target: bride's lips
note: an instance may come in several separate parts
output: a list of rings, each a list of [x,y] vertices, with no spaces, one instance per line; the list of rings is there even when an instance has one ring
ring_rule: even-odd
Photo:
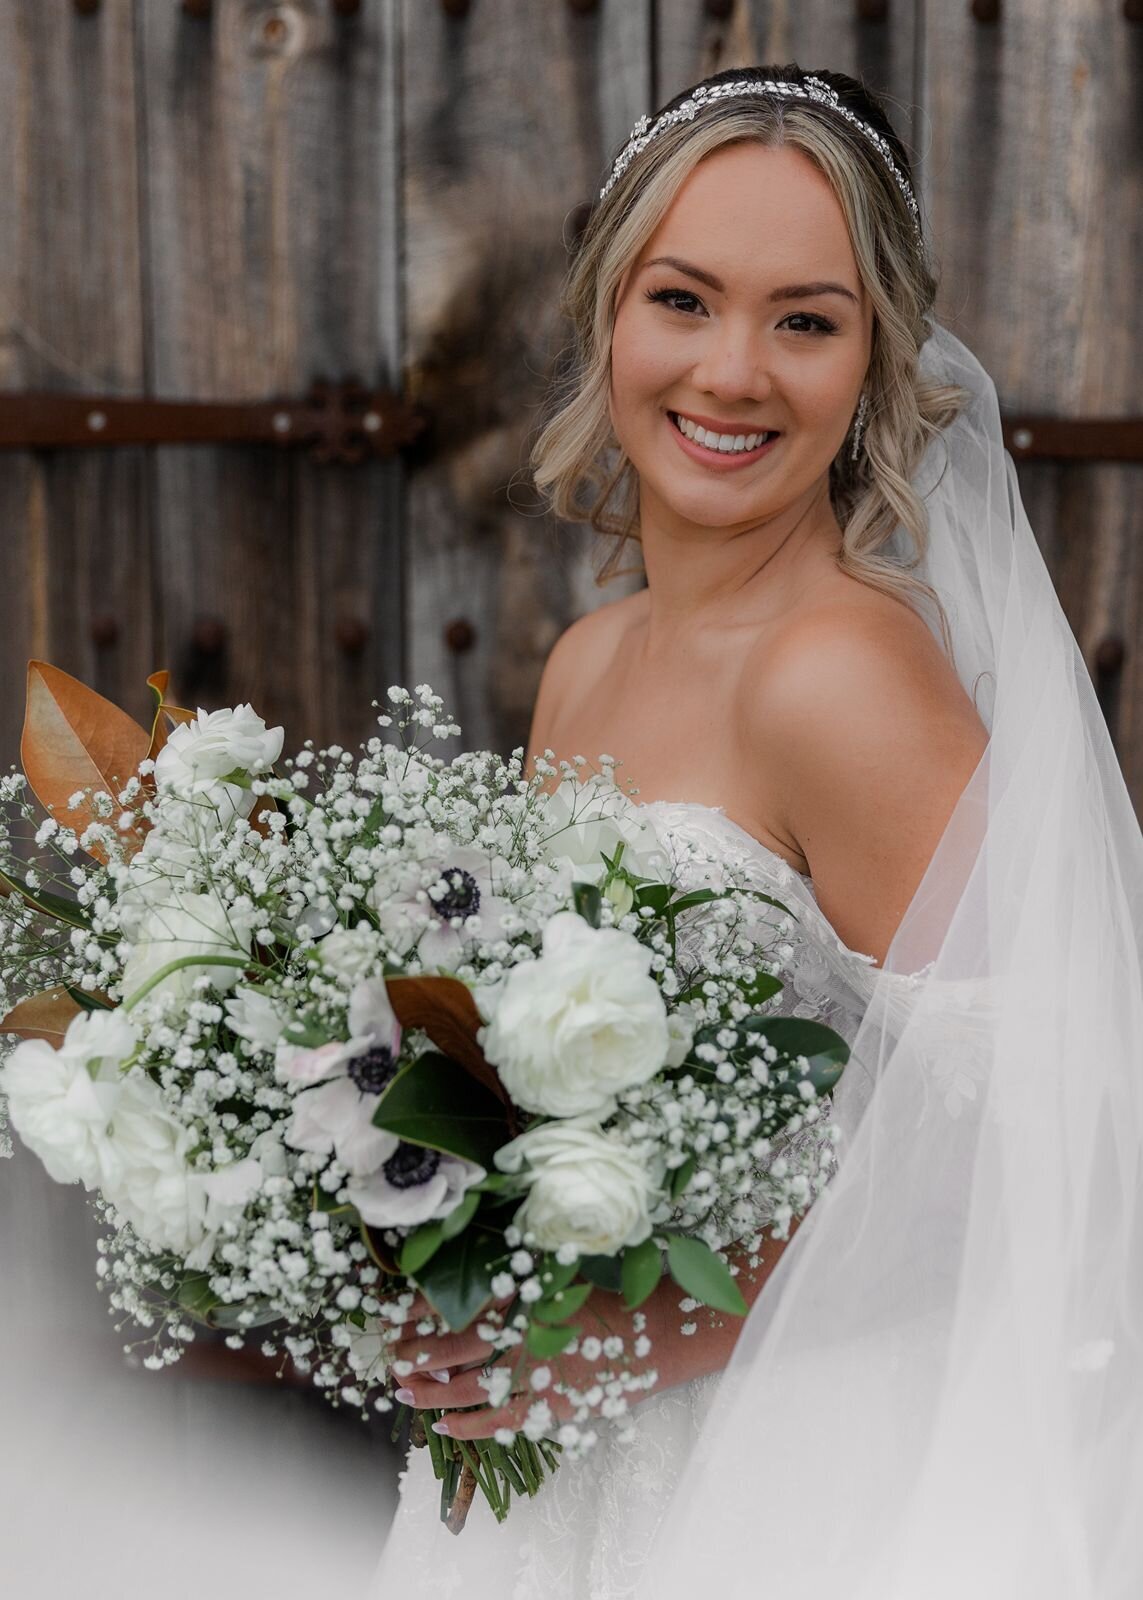
[[[676,413],[666,412],[665,419],[672,434],[679,445],[691,458],[712,469],[726,471],[754,463],[770,451],[781,440],[781,432],[774,432],[766,441],[749,451],[723,452],[691,440],[680,430],[675,420]]]

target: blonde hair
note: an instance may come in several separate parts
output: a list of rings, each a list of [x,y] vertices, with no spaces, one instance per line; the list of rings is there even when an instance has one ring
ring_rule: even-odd
[[[858,270],[874,312],[871,356],[864,386],[869,401],[864,446],[856,463],[850,460],[849,435],[830,468],[830,498],[843,534],[838,566],[856,579],[904,600],[932,603],[948,650],[948,625],[935,592],[912,571],[926,552],[928,533],[926,511],[910,480],[929,442],[954,420],[965,400],[962,389],[930,382],[919,373],[918,354],[930,330],[936,282],[907,204],[882,155],[858,128],[816,103],[762,96],[715,101],[693,118],[663,130],[630,164],[589,218],[565,282],[562,303],[574,336],[530,460],[535,485],[557,517],[591,526],[616,544],[595,578],[599,586],[623,574],[617,565],[628,540],[638,541],[638,486],[634,467],[613,436],[608,405],[611,341],[619,286],[689,175],[703,158],[728,145],[745,142],[800,150],[827,178],[844,214]],[[899,167],[912,181],[908,156],[879,104],[860,84],[840,73],[815,72],[842,93],[846,103],[890,142]],[[807,74],[794,68],[734,70],[706,80],[708,84],[751,75],[797,82]],[[906,538],[887,549],[899,526]]]

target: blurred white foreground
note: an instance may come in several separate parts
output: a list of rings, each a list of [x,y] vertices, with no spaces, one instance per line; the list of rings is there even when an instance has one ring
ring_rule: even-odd
[[[56,1186],[18,1142],[14,1159],[0,1161],[0,1590],[14,1600],[192,1600],[281,1600],[330,1594],[344,1600],[365,1592],[395,1504],[395,1465],[379,1434],[327,1408],[316,1396],[282,1386],[206,1381],[181,1375],[177,1367],[158,1374],[126,1367],[105,1299],[95,1286],[95,1226],[81,1189]]]

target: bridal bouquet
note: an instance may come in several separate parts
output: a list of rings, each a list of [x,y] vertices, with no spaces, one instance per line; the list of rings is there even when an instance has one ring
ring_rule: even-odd
[[[391,1352],[411,1318],[420,1334],[478,1325],[500,1356],[481,1381],[496,1406],[515,1388],[535,1397],[522,1428],[476,1444],[439,1437],[414,1418],[442,1484],[442,1515],[457,1529],[477,1487],[502,1518],[514,1493],[532,1493],[563,1451],[589,1448],[597,1418],[617,1418],[656,1381],[649,1339],[591,1338],[575,1320],[592,1294],[639,1307],[669,1273],[687,1311],[745,1312],[736,1277],[769,1232],[781,1238],[829,1179],[836,1137],[825,1100],[848,1058],[844,1041],[820,1022],[776,1015],[794,920],[784,906],[714,863],[696,888],[615,781],[611,757],[584,780],[582,756],[524,777],[522,752],[431,757],[427,741],[460,734],[428,686],[390,689],[378,732],[356,756],[336,746],[280,762],[283,738],[248,706],[195,714],[166,703],[166,673],[150,678],[155,713],[149,730],[57,668],[32,662],[20,770],[0,779],[0,1026],[10,1049],[0,1075],[10,1125],[56,1181],[84,1183],[105,1224],[97,1266],[114,1314],[142,1329],[148,1368],[173,1363],[203,1324],[307,1372],[337,1405],[388,1412],[404,1366]],[[596,1364],[598,1381],[583,1393],[561,1382],[560,1357],[573,1349]]]

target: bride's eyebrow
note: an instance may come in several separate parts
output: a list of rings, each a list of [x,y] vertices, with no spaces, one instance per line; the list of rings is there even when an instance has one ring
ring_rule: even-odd
[[[808,283],[784,285],[771,291],[768,298],[771,302],[794,299],[809,298],[831,293],[844,296],[855,304],[859,303],[856,295],[848,288],[835,282],[817,281]],[[644,263],[642,270],[656,266],[667,266],[695,279],[719,293],[724,292],[725,286],[720,279],[695,265],[674,257],[661,256]]]

